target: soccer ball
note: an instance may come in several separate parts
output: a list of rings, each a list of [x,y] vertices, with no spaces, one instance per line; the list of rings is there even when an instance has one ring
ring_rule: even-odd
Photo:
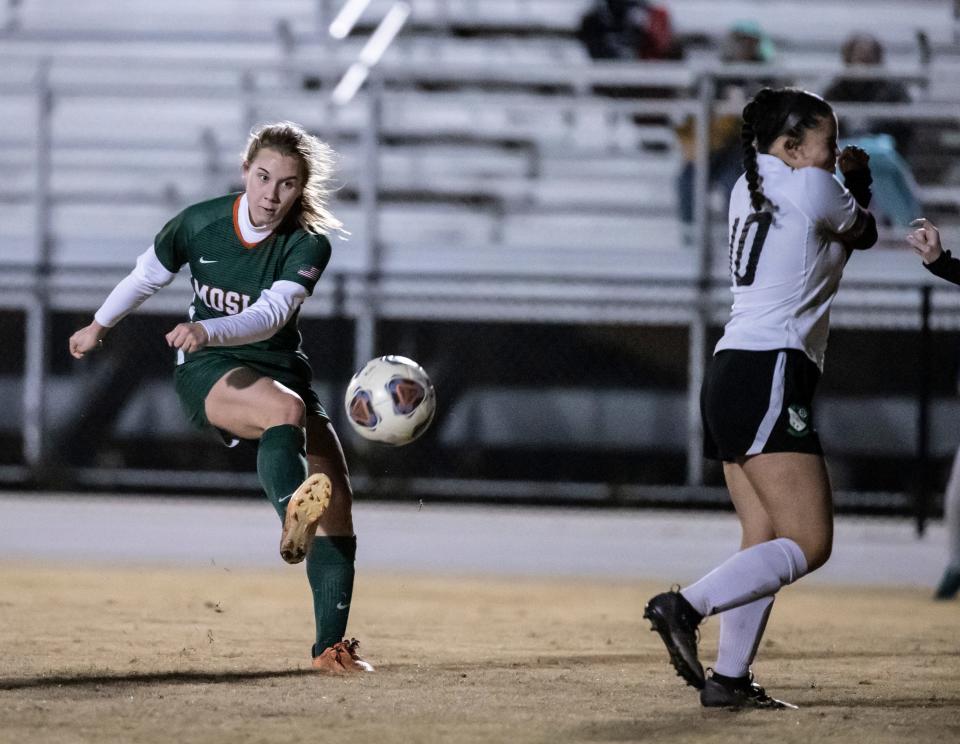
[[[435,390],[426,372],[414,361],[406,357],[390,355],[371,360],[350,379],[345,396],[345,407],[349,422],[355,431],[366,439],[394,446],[405,445],[415,440],[427,429],[433,418],[436,407]]]

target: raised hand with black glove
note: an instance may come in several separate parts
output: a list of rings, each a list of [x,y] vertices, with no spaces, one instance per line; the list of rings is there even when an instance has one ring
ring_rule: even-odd
[[[839,167],[844,177],[844,184],[861,207],[868,208],[872,195],[871,187],[872,183],[872,177],[869,166],[869,156],[867,152],[857,146],[847,145],[842,151],[839,158]]]

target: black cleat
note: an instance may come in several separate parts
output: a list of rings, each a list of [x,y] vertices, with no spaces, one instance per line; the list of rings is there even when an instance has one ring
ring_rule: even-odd
[[[711,676],[706,679],[700,694],[700,700],[703,707],[718,707],[734,709],[797,709],[797,706],[768,696],[763,687],[753,682],[752,674],[742,677],[736,678],[724,676],[713,672]]]
[[[699,689],[704,688],[705,674],[697,654],[698,633],[697,629],[702,617],[678,591],[673,590],[657,595],[650,599],[644,610],[643,617],[651,621],[653,630],[659,633],[668,651],[672,665],[687,684]]]
[[[960,569],[948,567],[945,572],[934,594],[934,599],[941,600],[950,600],[955,598],[960,588]]]

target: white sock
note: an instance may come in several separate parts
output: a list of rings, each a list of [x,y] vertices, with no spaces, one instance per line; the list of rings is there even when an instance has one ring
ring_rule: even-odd
[[[699,613],[705,616],[728,610],[774,594],[783,586],[794,582],[807,572],[807,563],[804,555],[798,544],[788,538],[778,538],[741,550],[695,583],[681,590],[682,594]]]
[[[718,653],[714,669],[718,673],[725,676],[737,678],[746,676],[755,656],[769,617],[775,597],[768,596],[726,611],[720,614],[720,628]]]

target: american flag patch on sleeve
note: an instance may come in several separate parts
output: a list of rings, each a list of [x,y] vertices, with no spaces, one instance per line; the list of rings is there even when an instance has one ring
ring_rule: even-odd
[[[311,280],[315,280],[319,278],[321,271],[319,268],[307,265],[303,265],[298,268],[297,274]]]

